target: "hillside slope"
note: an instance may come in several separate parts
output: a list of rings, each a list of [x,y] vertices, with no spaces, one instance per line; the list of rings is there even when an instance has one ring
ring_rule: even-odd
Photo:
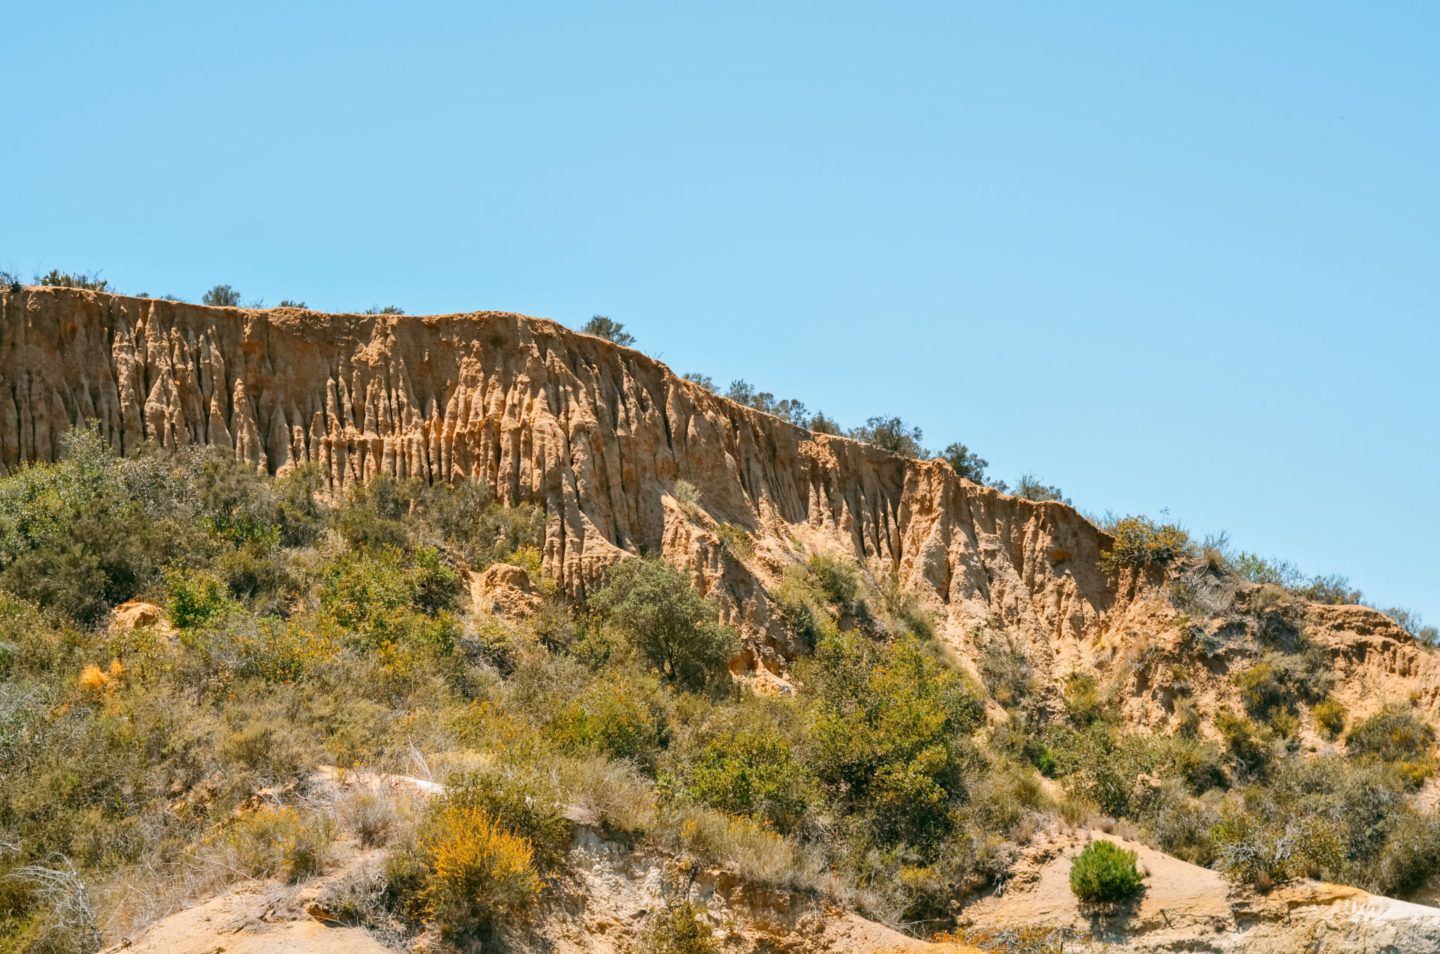
[[[0,466],[56,459],[68,428],[91,420],[117,451],[148,441],[166,447],[195,442],[224,446],[274,473],[306,463],[320,464],[335,489],[380,473],[431,480],[481,479],[506,503],[537,502],[545,511],[544,567],[568,594],[582,597],[623,553],[660,553],[687,566],[750,641],[741,669],[782,672],[793,651],[766,592],[802,549],[856,560],[918,596],[940,621],[939,633],[961,658],[973,657],[984,625],[1008,632],[1051,696],[1071,671],[1124,679],[1130,718],[1148,726],[1168,718],[1169,700],[1161,673],[1176,617],[1158,579],[1107,576],[1096,564],[1110,539],[1066,504],[1023,500],[961,479],[943,462],[904,459],[847,438],[815,434],[709,392],[645,355],[540,319],[496,312],[428,317],[217,308],[59,288],[29,288],[0,297]],[[1325,609],[1320,625],[1354,711],[1365,713],[1401,691],[1434,715],[1440,708],[1440,667],[1390,620],[1365,608]],[[737,555],[716,534],[727,523],[754,540],[753,554]],[[681,505],[671,493],[682,480],[700,490],[700,505]],[[1137,666],[1125,654],[1152,641],[1162,648]],[[1222,678],[1201,702],[1212,707],[1229,702]]]

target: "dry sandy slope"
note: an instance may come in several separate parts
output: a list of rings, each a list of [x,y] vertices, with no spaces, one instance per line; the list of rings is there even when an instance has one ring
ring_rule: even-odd
[[[129,954],[391,954],[390,950],[370,936],[363,928],[327,924],[309,917],[296,907],[292,893],[275,882],[248,881],[203,904],[173,914],[155,923],[131,941],[121,941],[101,954],[124,950]]]
[[[1440,909],[1379,897],[1354,888],[1314,882],[1299,882],[1281,887],[1266,895],[1233,887],[1218,874],[1124,839],[1094,831],[1053,829],[1035,839],[1003,893],[970,905],[963,914],[971,923],[993,927],[1039,924],[1069,927],[1124,950],[1155,952],[1179,950],[1257,954],[1363,954],[1440,954]],[[1083,911],[1069,888],[1068,873],[1073,859],[1091,838],[1107,838],[1135,851],[1146,875],[1144,892],[1138,901],[1106,917]]]

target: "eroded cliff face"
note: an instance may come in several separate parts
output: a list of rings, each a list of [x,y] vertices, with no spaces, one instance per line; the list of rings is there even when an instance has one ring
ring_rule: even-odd
[[[687,560],[751,635],[764,635],[767,615],[761,578],[802,540],[892,572],[952,617],[975,624],[996,616],[1041,640],[1078,636],[1108,609],[1115,594],[1094,566],[1105,537],[1068,507],[1013,498],[959,479],[944,463],[905,460],[845,438],[817,435],[721,398],[640,353],[537,319],[495,312],[435,317],[321,314],[290,309],[229,309],[53,288],[30,288],[0,297],[0,466],[57,458],[67,428],[89,420],[122,452],[146,440],[167,447],[193,442],[221,445],[275,473],[307,461],[321,464],[335,488],[382,473],[433,480],[484,479],[505,502],[535,501],[547,512],[544,564],[566,590],[580,596],[622,552],[661,552]],[[735,524],[755,536],[760,554],[747,564],[722,552],[712,532],[719,523]],[[668,493],[681,478],[700,488],[702,513],[678,507]]]
[[[1173,612],[1158,580],[1110,579],[1096,564],[1109,538],[1063,503],[1034,503],[959,479],[944,462],[906,460],[846,438],[818,435],[717,396],[644,355],[541,319],[498,313],[419,317],[218,308],[52,287],[0,294],[0,468],[56,459],[68,428],[89,421],[121,452],[147,441],[168,447],[194,442],[224,446],[274,473],[311,461],[321,466],[335,490],[381,473],[432,480],[483,479],[504,502],[537,502],[545,511],[544,567],[571,595],[582,596],[625,553],[659,553],[692,568],[697,581],[750,640],[743,666],[782,670],[789,652],[766,595],[786,565],[823,551],[861,561],[924,600],[940,622],[940,634],[963,662],[989,633],[1001,631],[1025,654],[1041,686],[1054,690],[1071,670],[1130,679],[1134,721],[1154,725],[1167,719],[1167,692],[1154,673],[1128,659],[1137,645],[1173,639]],[[1374,685],[1417,684],[1431,710],[1440,705],[1440,675],[1433,658],[1360,609],[1325,621],[1336,665]],[[750,533],[754,551],[738,555],[717,531],[727,522]],[[671,493],[682,478],[700,489],[700,506],[682,505]]]

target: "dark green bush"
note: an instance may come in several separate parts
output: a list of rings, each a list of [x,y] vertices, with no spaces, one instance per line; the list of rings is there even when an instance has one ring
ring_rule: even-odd
[[[813,779],[800,761],[792,741],[772,725],[758,725],[725,730],[707,742],[689,762],[681,768],[683,789],[691,798],[728,813],[748,815],[762,822],[769,822],[781,833],[793,831],[806,816],[817,797]]]
[[[923,432],[918,426],[911,426],[898,417],[875,416],[868,419],[865,425],[851,429],[848,436],[856,440],[871,444],[893,454],[909,458],[921,458],[930,456],[922,444]]]
[[[737,379],[732,381],[725,396],[731,400],[795,424],[803,426],[807,420],[806,404],[796,399],[778,399],[770,392],[757,391],[745,381]]]
[[[92,290],[104,292],[113,290],[108,281],[100,278],[99,273],[91,274],[78,272],[72,274],[53,269],[49,273],[36,277],[33,284],[41,286],[75,288]]]
[[[957,442],[947,445],[940,456],[947,461],[959,476],[983,485],[988,482],[986,471],[988,461],[980,457],[965,445]]]
[[[239,291],[226,284],[219,284],[206,291],[202,297],[202,303],[209,306],[228,307],[238,307],[241,302],[241,296]]]
[[[590,605],[610,627],[616,630],[643,659],[680,687],[694,690],[721,683],[729,676],[725,666],[740,648],[734,630],[715,622],[719,610],[693,590],[687,573],[662,559],[628,559],[611,568],[606,585],[590,598]]]
[[[596,314],[580,329],[582,333],[601,337],[623,347],[632,347],[635,343],[634,336],[625,331],[622,323],[614,321],[607,316]]]
[[[1123,849],[1112,842],[1100,840],[1087,845],[1072,864],[1069,879],[1073,893],[1083,902],[1090,904],[1112,904],[1126,900],[1136,895],[1140,889],[1143,879],[1136,865],[1136,852]]]
[[[961,741],[978,725],[982,711],[976,693],[952,670],[939,663],[912,637],[884,645],[847,632],[822,640],[814,656],[799,670],[810,699],[807,715],[807,760],[816,777],[853,811],[867,813],[871,830],[880,843],[930,844],[950,831],[952,801],[963,795]]]

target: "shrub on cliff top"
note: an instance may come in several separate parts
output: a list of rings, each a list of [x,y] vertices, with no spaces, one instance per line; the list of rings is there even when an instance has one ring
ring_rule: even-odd
[[[848,436],[856,440],[871,444],[891,453],[910,458],[921,458],[930,455],[922,444],[923,432],[919,427],[910,425],[898,417],[873,416],[868,419],[865,425],[851,429]]]
[[[1118,571],[1125,568],[1165,567],[1189,553],[1190,540],[1186,532],[1174,524],[1157,524],[1144,516],[1132,516],[1121,519],[1114,527],[1112,548],[1101,552],[1100,566],[1109,571]]]
[[[49,273],[35,277],[35,285],[54,287],[63,287],[93,290],[104,292],[112,290],[108,281],[100,278],[99,273],[89,274],[81,272],[73,273],[68,273],[53,269]]]
[[[209,306],[236,307],[240,305],[241,296],[239,291],[226,284],[218,284],[205,292],[202,298],[202,303]]]
[[[632,347],[635,343],[634,336],[625,331],[622,323],[613,320],[607,316],[596,314],[579,330],[585,334],[601,337],[623,347]]]

